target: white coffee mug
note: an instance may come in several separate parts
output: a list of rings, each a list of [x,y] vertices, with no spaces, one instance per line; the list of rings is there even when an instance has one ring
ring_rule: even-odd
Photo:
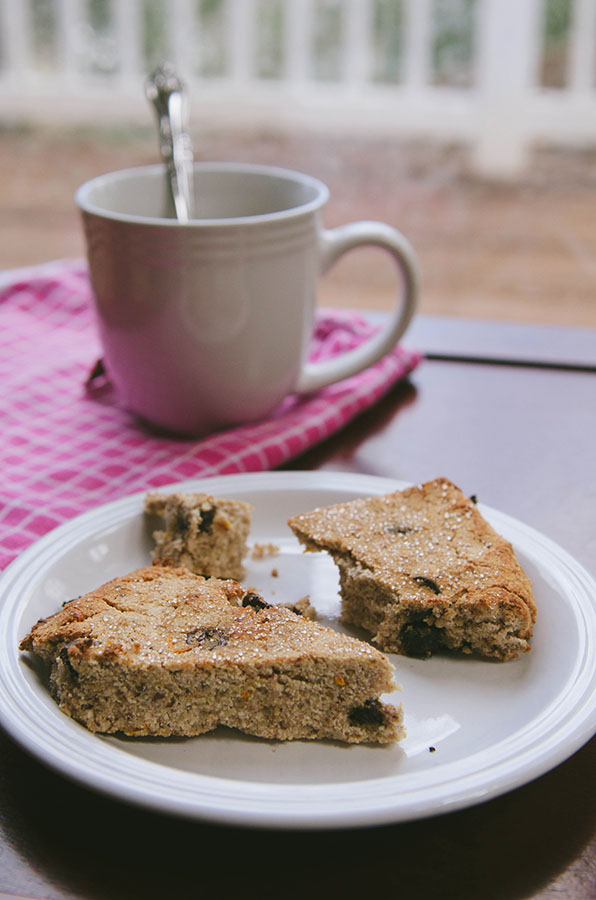
[[[321,211],[330,194],[325,184],[305,174],[273,167],[231,163],[195,164],[195,218],[184,224],[174,219],[162,165],[142,167],[101,175],[80,187],[75,197],[83,217],[91,279],[107,371],[125,406],[140,417],[171,431],[195,435],[268,416],[290,392],[308,393],[354,374],[375,363],[395,345],[411,321],[417,297],[418,269],[413,249],[401,233],[385,223],[357,222],[327,230],[321,224]],[[313,326],[318,276],[347,250],[364,244],[384,247],[395,259],[401,279],[395,310],[383,329],[358,348],[324,362],[307,362]]]

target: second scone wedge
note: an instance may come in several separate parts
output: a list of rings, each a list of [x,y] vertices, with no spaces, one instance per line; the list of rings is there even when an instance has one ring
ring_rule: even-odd
[[[56,614],[35,624],[19,646],[40,656],[49,667],[51,691],[61,710],[93,731],[141,736],[197,735],[225,725],[252,735],[280,740],[326,738],[340,741],[389,743],[403,737],[401,708],[380,702],[380,695],[395,689],[393,668],[385,656],[367,644],[316,623],[285,608],[267,605],[256,593],[246,592],[237,582],[200,577],[183,568],[152,566],[115,579],[66,605]]]
[[[479,511],[473,498],[468,498],[449,479],[441,478],[382,496],[366,497],[296,515],[288,523],[302,544],[309,550],[326,550],[339,567],[343,622],[364,628],[380,650],[425,658],[441,648],[506,660],[528,651],[536,614],[531,583],[516,558],[512,545],[494,530]]]

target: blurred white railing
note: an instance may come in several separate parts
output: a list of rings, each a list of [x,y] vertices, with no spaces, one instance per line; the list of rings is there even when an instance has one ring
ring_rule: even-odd
[[[475,171],[494,176],[511,176],[523,171],[535,144],[596,147],[596,0],[168,0],[0,0],[0,121],[74,118],[111,121],[125,117],[141,123],[150,117],[141,86],[148,71],[160,60],[171,60],[188,83],[195,115],[209,121],[340,129],[348,133],[461,142],[469,146]],[[570,16],[558,56],[559,80],[554,88],[544,78],[544,24],[548,5],[559,3]]]

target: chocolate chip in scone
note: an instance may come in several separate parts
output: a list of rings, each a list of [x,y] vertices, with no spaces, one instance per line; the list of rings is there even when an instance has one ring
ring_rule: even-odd
[[[432,579],[426,576],[413,576],[412,580],[428,588],[438,595],[441,591],[439,585]]]
[[[432,623],[432,608],[421,606],[415,606],[408,609],[406,625],[422,624],[431,625]]]
[[[387,526],[385,530],[388,533],[397,535],[400,534],[406,534],[412,531],[413,529],[407,525],[401,524],[393,524]]]
[[[201,519],[197,527],[197,533],[201,534],[209,531],[213,523],[216,511],[216,507],[212,505],[205,507],[201,507],[200,511],[201,515]]]
[[[226,645],[229,641],[229,637],[227,633],[220,629],[214,627],[199,629],[187,633],[186,639],[186,643],[193,646],[199,646],[207,650],[212,650],[218,647]]]
[[[187,531],[190,526],[191,522],[190,518],[187,512],[184,508],[180,507],[176,510],[175,523],[176,531],[183,532]]]
[[[477,504],[478,502],[477,495],[473,494],[471,494],[469,499],[470,499],[472,503]]]
[[[411,623],[406,625],[400,635],[403,651],[406,655],[417,658],[427,658],[434,652],[443,646],[441,631],[434,626],[423,621],[418,621],[412,620]]]
[[[290,610],[292,612],[297,615],[302,616],[304,615],[304,612],[297,603],[292,605],[288,605],[286,608]]]
[[[258,611],[264,609],[269,608],[270,604],[265,601],[260,595],[254,592],[248,592],[243,597],[241,603],[242,607],[250,607]]]
[[[378,699],[369,699],[361,706],[352,708],[349,713],[349,720],[354,725],[381,725],[385,720],[385,716],[382,705]]]
[[[78,680],[79,674],[77,670],[72,663],[69,654],[69,650],[74,642],[71,642],[62,648],[59,653],[60,658],[65,665],[70,675],[73,679]]]

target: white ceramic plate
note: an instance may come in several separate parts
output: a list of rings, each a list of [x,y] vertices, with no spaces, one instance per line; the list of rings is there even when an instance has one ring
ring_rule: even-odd
[[[385,747],[319,742],[268,742],[223,729],[192,739],[132,739],[96,736],[60,713],[18,642],[38,618],[53,613],[65,601],[150,561],[151,540],[142,516],[143,494],[105,505],[60,527],[23,553],[6,571],[0,583],[0,720],[13,737],[44,762],[91,787],[152,808],[200,819],[264,826],[321,828],[404,821],[472,805],[534,779],[575,752],[596,730],[596,585],[590,575],[562,549],[536,531],[495,510],[479,507],[495,528],[512,542],[534,585],[538,612],[532,651],[515,661],[505,663],[436,657],[426,661],[391,656],[403,691],[392,699],[403,702],[408,736],[401,744]],[[259,560],[249,559],[246,583],[258,587],[275,602],[295,601],[308,593],[324,621],[339,629],[336,568],[325,554],[303,554],[285,522],[295,512],[404,487],[404,483],[361,475],[321,472],[228,475],[176,485],[181,490],[199,489],[253,503],[252,543],[276,543],[279,553]]]

